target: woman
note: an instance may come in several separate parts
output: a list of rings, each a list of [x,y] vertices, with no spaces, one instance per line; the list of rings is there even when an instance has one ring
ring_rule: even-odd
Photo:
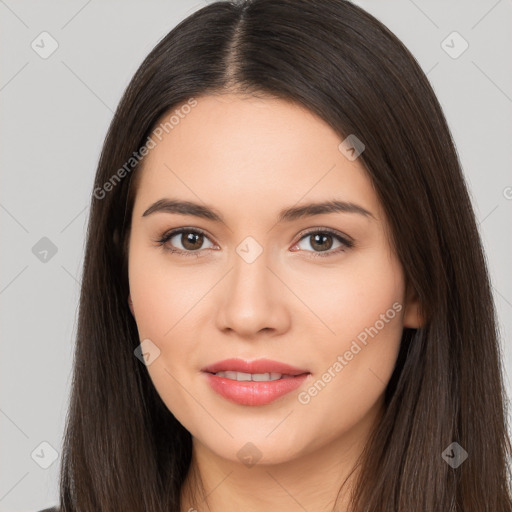
[[[210,4],[185,19],[156,46],[137,71],[119,105],[106,139],[95,180],[83,275],[73,385],[61,467],[60,510],[198,511],[263,510],[446,512],[512,512],[508,462],[510,455],[494,308],[481,242],[457,155],[442,110],[421,68],[400,41],[373,17],[345,0],[251,0]]]

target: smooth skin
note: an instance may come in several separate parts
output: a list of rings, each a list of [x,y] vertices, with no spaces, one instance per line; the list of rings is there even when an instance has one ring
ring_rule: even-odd
[[[385,388],[393,372],[404,326],[416,328],[422,325],[415,293],[406,289],[403,271],[389,239],[386,219],[376,193],[360,159],[351,161],[337,148],[343,139],[329,125],[304,107],[283,99],[229,94],[197,97],[198,104],[148,153],[138,179],[129,244],[130,308],[137,324],[140,340],[150,339],[160,350],[159,356],[146,368],[165,405],[193,436],[193,467],[200,475],[207,492],[207,500],[190,497],[191,472],[182,490],[182,512],[191,510],[219,512],[276,510],[287,512],[331,510],[343,480],[347,477],[383,410]],[[249,406],[232,403],[210,389],[201,367],[233,356],[248,360],[263,358],[284,362],[312,372],[301,388],[263,406]],[[305,405],[298,400],[349,348],[358,335],[375,324],[396,302],[402,307],[354,357]],[[371,215],[354,212],[334,212],[277,222],[281,209],[334,200],[349,202],[367,210]],[[225,222],[165,211],[142,215],[160,199],[190,201],[214,210]],[[249,236],[264,250],[249,264],[236,249]],[[245,465],[237,454],[250,441],[262,455],[254,466]],[[192,228],[192,235],[177,234],[160,246],[158,241],[163,235],[176,228]],[[314,235],[326,227],[354,243],[350,248],[331,234]],[[344,489],[338,502],[345,511],[348,496]],[[206,233],[189,241],[196,228]]]

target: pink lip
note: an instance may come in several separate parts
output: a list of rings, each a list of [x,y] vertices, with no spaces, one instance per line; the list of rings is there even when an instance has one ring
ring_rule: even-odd
[[[213,390],[228,400],[238,404],[255,406],[268,404],[298,388],[311,373],[306,370],[302,370],[286,364],[264,359],[248,362],[238,359],[228,359],[201,369],[206,375],[209,384]],[[283,378],[277,380],[264,382],[250,381],[238,381],[214,375],[214,373],[222,371],[234,371],[246,373],[269,373],[273,372],[283,374]]]
[[[306,369],[300,369],[287,364],[265,359],[260,359],[252,361],[245,361],[241,359],[226,359],[215,363],[206,367],[202,368],[202,371],[210,373],[216,373],[222,371],[233,371],[256,374],[257,373],[268,373],[272,372],[295,376],[310,372]]]

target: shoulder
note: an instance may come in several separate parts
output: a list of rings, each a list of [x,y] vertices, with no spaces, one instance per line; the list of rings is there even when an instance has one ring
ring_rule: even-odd
[[[43,510],[38,511],[40,512],[59,512],[57,507],[55,506],[56,507],[47,508]]]

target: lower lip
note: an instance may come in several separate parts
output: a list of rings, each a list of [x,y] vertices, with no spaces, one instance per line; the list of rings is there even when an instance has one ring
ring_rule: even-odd
[[[224,377],[220,377],[210,373],[206,373],[209,383],[213,390],[228,400],[241,405],[248,405],[255,406],[268,404],[289,393],[297,389],[305,380],[311,374],[304,374],[289,378],[263,382],[251,381],[238,381]]]

